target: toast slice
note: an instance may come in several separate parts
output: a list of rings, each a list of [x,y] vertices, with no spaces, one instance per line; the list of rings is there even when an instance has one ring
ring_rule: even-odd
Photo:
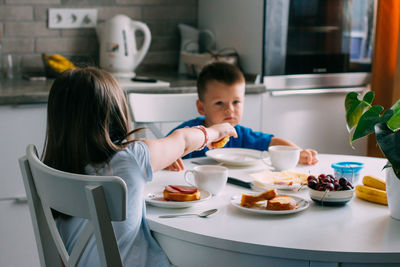
[[[201,196],[199,190],[195,187],[180,186],[168,185],[169,186],[165,186],[165,188],[163,192],[164,199],[170,201],[190,201],[199,200]]]
[[[262,201],[269,200],[277,196],[276,190],[275,189],[272,189],[265,191],[257,195],[249,194],[242,194],[241,202],[240,205],[246,207],[252,207],[257,205],[257,202]]]
[[[293,198],[289,196],[278,196],[268,200],[268,201],[266,209],[271,210],[292,210],[296,208],[298,204],[297,205],[297,201]]]

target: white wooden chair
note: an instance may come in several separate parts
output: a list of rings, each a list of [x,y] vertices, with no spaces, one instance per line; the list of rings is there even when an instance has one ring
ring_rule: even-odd
[[[156,138],[160,138],[164,137],[158,124],[162,123],[177,122],[182,122],[199,116],[196,106],[197,93],[176,93],[166,94],[144,93],[128,93],[128,100],[133,120],[137,128],[144,126],[149,128]]]
[[[90,238],[94,234],[96,239],[98,253],[100,257],[101,266],[122,266],[121,259],[111,221],[123,221],[126,217],[126,184],[121,178],[113,176],[97,176],[81,175],[64,172],[48,167],[39,160],[35,146],[29,145],[24,156],[19,161],[30,210],[41,266],[54,267],[63,266],[62,262],[67,266],[76,266]],[[58,211],[71,216],[85,218],[88,222],[82,231],[70,255],[67,252],[56,226],[51,209]]]

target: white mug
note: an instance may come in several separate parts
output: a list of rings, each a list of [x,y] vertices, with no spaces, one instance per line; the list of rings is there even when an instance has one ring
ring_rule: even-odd
[[[270,146],[268,150],[270,157],[272,165],[275,169],[279,171],[291,169],[295,167],[296,167],[300,157],[300,149],[292,146],[276,145],[278,146]]]
[[[184,175],[185,181],[189,184],[198,188],[209,192],[214,195],[216,195],[223,189],[227,182],[228,173],[228,169],[226,167],[213,165],[204,165],[202,166],[197,166],[192,170],[187,170]],[[193,181],[190,179],[193,178]]]

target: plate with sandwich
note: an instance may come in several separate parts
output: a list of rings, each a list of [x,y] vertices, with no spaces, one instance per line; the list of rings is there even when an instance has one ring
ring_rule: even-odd
[[[144,200],[149,204],[153,206],[165,208],[185,208],[190,207],[196,204],[207,200],[211,198],[211,193],[207,191],[196,188],[196,187],[180,185],[166,185],[163,191],[153,193],[149,193]]]
[[[293,195],[278,195],[275,189],[271,189],[258,194],[248,194],[236,195],[231,198],[231,204],[235,207],[243,211],[251,213],[276,215],[296,213],[304,210],[308,208],[310,204],[308,201],[301,197]]]
[[[262,160],[266,160],[268,157],[268,152],[264,151],[254,150],[256,149],[232,148],[217,148],[219,149],[214,149],[206,151],[206,156],[215,160],[220,163],[227,165],[234,166],[249,166],[257,164]]]
[[[275,172],[268,170],[262,170],[264,171],[249,174],[254,180],[252,181],[254,185],[259,188],[272,188],[284,190],[295,190],[304,187],[304,189],[307,184],[307,178],[310,174],[296,172],[292,171],[285,171]]]

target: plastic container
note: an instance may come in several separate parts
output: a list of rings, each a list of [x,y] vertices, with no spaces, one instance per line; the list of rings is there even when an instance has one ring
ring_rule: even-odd
[[[361,170],[364,166],[364,163],[358,162],[351,162],[345,161],[347,162],[338,162],[331,165],[331,166],[334,170],[334,175],[336,179],[343,177],[345,178],[353,184],[357,183],[359,179]]]

